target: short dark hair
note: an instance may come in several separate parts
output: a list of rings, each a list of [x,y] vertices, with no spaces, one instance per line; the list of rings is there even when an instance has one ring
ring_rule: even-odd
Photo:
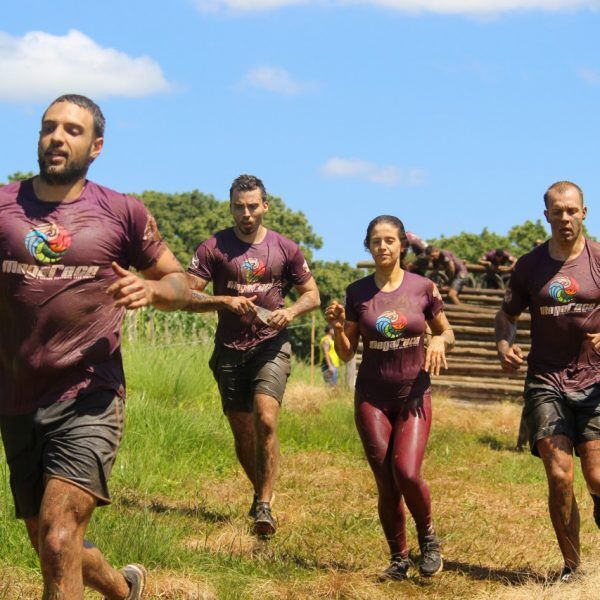
[[[425,248],[425,253],[428,257],[429,256],[435,251],[440,249],[436,247],[437,246],[429,245]]]
[[[328,331],[334,330],[334,328],[332,324],[329,323],[325,325],[324,330],[324,331],[326,334],[330,332]]]
[[[263,203],[267,201],[267,193],[264,184],[258,177],[247,174],[243,174],[239,176],[232,182],[229,193],[230,197],[230,203],[233,199],[235,194],[244,191],[252,191],[260,188],[262,201]]]
[[[64,94],[55,99],[48,107],[44,113],[44,116],[48,109],[55,104],[62,102],[69,102],[87,110],[93,117],[94,132],[95,138],[103,137],[104,133],[106,120],[99,106],[89,98],[85,96],[77,94]]]
[[[584,204],[584,195],[582,189],[576,184],[572,182],[564,180],[566,181],[559,181],[552,184],[547,190],[544,195],[544,203],[547,208],[550,197],[555,193],[561,194],[565,192],[570,189],[575,189],[578,193],[580,197],[582,205]]]
[[[403,223],[399,218],[391,215],[380,215],[371,220],[368,225],[365,238],[363,243],[366,250],[370,250],[370,242],[372,231],[376,225],[386,223],[396,227],[401,245],[401,256],[404,256],[408,251],[409,247],[408,240]]]
[[[504,254],[505,253],[503,248],[496,248],[494,252],[496,256],[503,256]]]

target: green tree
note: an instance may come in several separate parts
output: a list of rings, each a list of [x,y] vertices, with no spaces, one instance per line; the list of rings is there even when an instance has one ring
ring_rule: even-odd
[[[510,247],[509,250],[516,256],[520,256],[532,250],[537,240],[546,240],[549,234],[539,218],[534,222],[530,220],[525,221],[523,224],[514,226],[510,229],[507,235]]]
[[[176,194],[169,194],[153,191],[146,191],[139,196],[156,218],[160,231],[182,264],[187,264],[199,244],[217,231],[231,226],[232,220],[229,210],[229,200],[222,201],[195,190],[191,192]],[[269,197],[269,210],[265,218],[265,225],[298,242],[309,262],[312,257],[312,250],[322,247],[322,240],[313,230],[303,212],[293,210],[286,206],[282,199],[277,197]]]
[[[324,309],[333,300],[344,303],[346,287],[352,282],[365,276],[366,272],[364,269],[355,268],[347,263],[337,261],[333,262],[327,261],[315,261],[311,266],[312,273],[318,285],[321,301],[320,310],[315,311],[316,323],[316,336],[318,341],[326,322],[323,315]],[[312,318],[312,314],[307,314],[294,321],[289,332],[295,354],[307,358],[310,354],[310,330]]]
[[[8,175],[8,182],[10,183],[23,180],[28,179],[34,176],[34,172],[25,172],[17,171],[10,175]],[[4,185],[1,182],[0,185]]]

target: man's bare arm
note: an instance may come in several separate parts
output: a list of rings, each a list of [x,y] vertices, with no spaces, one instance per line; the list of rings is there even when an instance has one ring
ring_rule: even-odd
[[[236,314],[242,315],[251,312],[256,312],[256,308],[253,302],[256,298],[256,295],[250,297],[240,296],[214,296],[203,292],[209,281],[189,273],[187,273],[187,281],[191,292],[191,296],[188,303],[183,309],[189,312],[203,313],[226,309]]]
[[[523,355],[519,346],[513,343],[516,337],[517,327],[516,322],[517,318],[509,315],[501,309],[497,312],[495,319],[495,335],[499,359],[503,370],[510,372],[516,372],[523,362]]]
[[[125,269],[113,261],[112,266],[113,270],[120,278],[107,289],[107,293],[113,296],[116,306],[123,306],[129,310],[151,305],[161,310],[170,311],[181,309],[189,302],[190,294],[185,275],[181,266],[170,250],[166,245],[155,264],[141,272],[143,277]]]
[[[301,315],[309,312],[320,306],[320,297],[317,284],[312,276],[308,281],[303,284],[295,286],[295,290],[300,294],[298,300],[288,307],[273,311],[269,319],[269,325],[274,328],[280,330],[289,324],[292,320]]]

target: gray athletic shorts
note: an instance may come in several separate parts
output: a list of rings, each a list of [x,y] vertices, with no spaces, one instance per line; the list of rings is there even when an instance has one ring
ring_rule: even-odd
[[[124,416],[124,400],[110,390],[99,390],[77,398],[54,403],[25,415],[0,417],[0,429],[10,473],[10,483],[15,505],[17,518],[30,518],[38,515],[44,491],[45,481],[49,478],[63,479],[88,492],[97,499],[97,505],[106,505],[111,503],[107,482],[123,434]]]
[[[525,383],[524,400],[524,416],[527,424],[531,453],[536,456],[540,456],[536,446],[538,440],[553,435],[564,435],[571,439],[575,447],[584,442],[600,439],[600,383],[581,390],[566,393],[542,380],[528,375]]]
[[[286,336],[279,335],[247,350],[239,350],[217,345],[209,361],[209,365],[217,382],[224,412],[253,412],[254,395],[258,393],[273,397],[281,404],[291,368],[291,346]]]

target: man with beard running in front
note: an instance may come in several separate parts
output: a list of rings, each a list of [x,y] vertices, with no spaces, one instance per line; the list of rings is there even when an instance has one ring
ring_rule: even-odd
[[[197,312],[218,310],[218,322],[214,352],[209,363],[219,387],[223,407],[233,434],[236,454],[253,487],[254,496],[249,515],[254,519],[254,530],[257,535],[267,538],[275,533],[277,524],[270,508],[279,461],[279,445],[276,431],[278,416],[290,368],[291,347],[286,327],[297,317],[318,307],[320,303],[318,289],[300,249],[296,243],[261,225],[270,205],[262,180],[250,175],[240,175],[232,184],[230,190],[230,211],[235,225],[219,232],[199,246],[188,269],[192,299],[186,310]],[[299,296],[295,303],[285,308],[284,299],[292,285]],[[213,282],[213,297],[202,293],[209,281]]]
[[[546,472],[549,490],[549,511],[564,562],[561,580],[568,582],[580,564],[579,513],[573,490],[574,463],[573,452],[580,457],[582,471],[593,500],[595,524],[600,528],[600,244],[583,237],[583,222],[587,211],[581,190],[575,183],[561,181],[552,185],[544,195],[545,217],[551,227],[551,239],[520,258],[516,264],[502,307],[496,316],[496,336],[499,358],[503,369],[509,372],[518,370],[523,362],[522,350],[515,343],[516,321],[520,313],[528,306],[531,314],[531,347],[524,393],[524,417],[527,423],[531,452],[542,459]]]
[[[3,324],[0,339],[0,425],[17,517],[24,519],[30,540],[39,556],[44,586],[43,599],[83,600],[85,584],[111,600],[143,598],[146,574],[143,566],[131,564],[118,571],[110,566],[97,548],[83,539],[95,507],[111,503],[107,482],[123,434],[125,385],[120,346],[124,310],[150,305],[170,310],[185,305],[190,295],[184,271],[159,236],[154,220],[140,201],[86,180],[87,168],[102,152],[105,119],[97,105],[85,96],[65,95],[55,100],[43,114],[38,146],[39,176],[0,188],[0,318]],[[129,273],[129,265],[135,267],[145,278]]]

